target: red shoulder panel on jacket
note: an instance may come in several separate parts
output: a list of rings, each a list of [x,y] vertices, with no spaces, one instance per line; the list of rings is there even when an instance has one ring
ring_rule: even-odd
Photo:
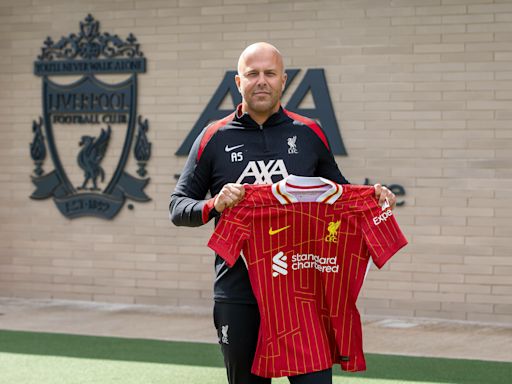
[[[285,109],[283,109],[286,114],[291,118],[300,122],[301,122],[310,128],[311,128],[324,144],[328,150],[329,149],[330,149],[327,139],[323,131],[320,127],[315,121],[311,119],[295,113],[289,111]]]
[[[204,149],[210,140],[217,131],[227,123],[233,119],[236,113],[234,112],[220,120],[216,121],[212,123],[207,127],[204,135],[201,140],[198,152],[196,161],[200,161],[199,160],[204,150]]]

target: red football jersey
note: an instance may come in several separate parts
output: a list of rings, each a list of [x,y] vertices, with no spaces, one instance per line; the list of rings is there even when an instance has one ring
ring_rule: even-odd
[[[273,185],[245,185],[246,197],[234,208],[224,212],[208,244],[215,251],[230,265],[234,264],[242,251],[261,316],[258,342],[252,369],[253,374],[265,377],[291,376],[330,368],[335,363],[340,363],[344,370],[357,371],[366,369],[362,346],[362,334],[360,317],[356,304],[370,257],[379,268],[407,242],[390,210],[379,207],[373,186],[340,185],[322,178],[290,176]]]

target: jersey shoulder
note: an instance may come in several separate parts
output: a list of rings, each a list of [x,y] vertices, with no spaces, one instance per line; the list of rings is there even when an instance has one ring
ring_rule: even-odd
[[[245,192],[244,198],[240,204],[247,207],[261,207],[265,206],[276,205],[278,202],[272,191],[272,185],[258,185],[244,184]]]
[[[375,189],[373,186],[365,185],[360,185],[346,184],[341,187],[343,188],[341,202],[348,202],[354,205],[359,207],[368,206],[368,204],[373,205],[377,203],[377,201],[375,198]]]

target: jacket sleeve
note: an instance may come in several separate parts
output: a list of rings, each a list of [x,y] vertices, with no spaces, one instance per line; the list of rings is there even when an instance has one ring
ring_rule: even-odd
[[[188,226],[193,227],[202,225],[208,222],[213,217],[220,216],[213,206],[214,198],[206,199],[211,183],[210,178],[211,172],[209,159],[204,153],[198,159],[198,153],[201,141],[206,131],[206,128],[196,139],[190,152],[186,163],[174,190],[170,197],[169,212],[171,221],[178,226]]]

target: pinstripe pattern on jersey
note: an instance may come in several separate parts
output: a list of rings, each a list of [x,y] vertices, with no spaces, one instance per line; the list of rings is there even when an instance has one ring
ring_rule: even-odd
[[[249,275],[261,314],[260,333],[252,370],[257,375],[268,377],[288,376],[326,369],[339,362],[346,371],[364,370],[366,366],[362,348],[362,331],[356,300],[362,286],[369,258],[373,258],[377,266],[381,266],[407,242],[392,215],[379,225],[374,225],[373,218],[383,213],[374,197],[374,187],[345,185],[342,194],[330,182],[317,193],[330,196],[321,200],[331,202],[303,201],[293,186],[301,187],[294,182],[291,186],[279,183],[272,186],[246,186],[246,197],[237,207],[224,214],[208,244],[232,265],[242,249],[247,261]],[[298,255],[298,259],[315,255],[319,258],[335,260],[334,264],[323,264],[319,261],[313,265],[337,267],[337,272],[302,266],[293,258]],[[273,257],[281,251],[286,258],[286,275],[273,276]],[[330,222],[341,222],[337,232],[337,242],[325,241]],[[287,228],[274,234],[269,233],[270,228]],[[291,203],[287,195],[294,196],[297,202]],[[306,184],[305,191],[312,192]],[[333,202],[332,196],[338,196]],[[318,178],[314,178],[318,186]]]

